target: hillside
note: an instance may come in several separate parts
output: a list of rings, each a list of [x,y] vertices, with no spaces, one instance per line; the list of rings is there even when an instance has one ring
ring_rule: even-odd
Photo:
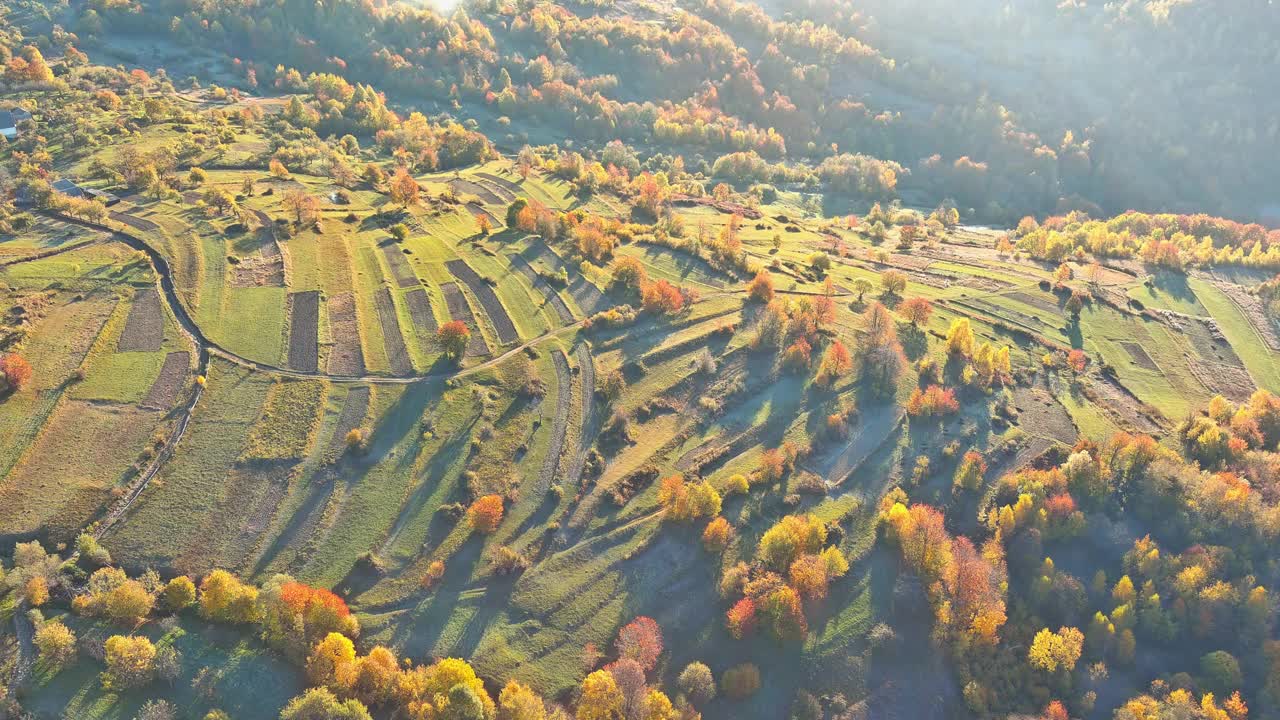
[[[0,10],[0,126],[13,121],[0,166],[0,718],[327,718],[656,720],[660,718],[1280,718],[1280,650],[1273,590],[1280,579],[1280,231],[1267,227],[1276,135],[1268,83],[1270,5],[1250,2],[1222,18],[1201,2],[1040,5],[924,2],[476,2],[448,11],[395,3],[130,0],[59,3],[22,0]]]

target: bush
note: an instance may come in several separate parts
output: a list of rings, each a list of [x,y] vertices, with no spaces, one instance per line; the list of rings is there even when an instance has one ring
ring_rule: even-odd
[[[1200,667],[1203,683],[1207,689],[1224,696],[1234,690],[1240,689],[1243,682],[1241,670],[1237,659],[1231,654],[1225,651],[1216,651],[1204,655],[1200,661]]]
[[[712,672],[706,664],[696,661],[689,664],[680,674],[677,682],[681,691],[695,704],[704,704],[711,701],[716,696],[716,684]]]
[[[172,704],[167,701],[159,699],[154,699],[146,702],[141,708],[135,720],[176,720],[177,716],[177,708]]]
[[[736,700],[747,698],[757,692],[760,686],[760,673],[758,667],[751,663],[744,663],[727,669],[723,674],[721,686],[727,696]]]
[[[354,699],[342,701],[326,688],[314,688],[290,701],[280,714],[280,720],[372,720],[366,706]]]
[[[77,651],[77,639],[75,633],[60,622],[46,622],[39,627],[34,636],[34,642],[39,651],[40,659],[56,672],[70,665],[75,659]]]
[[[156,649],[149,639],[142,637],[114,635],[107,640],[104,647],[106,670],[102,675],[103,687],[111,691],[140,687],[149,683],[154,676]]]

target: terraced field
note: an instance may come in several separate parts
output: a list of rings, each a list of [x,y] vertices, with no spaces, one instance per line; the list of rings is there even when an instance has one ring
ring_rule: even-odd
[[[748,253],[771,265],[778,298],[793,305],[831,299],[822,334],[857,349],[869,333],[864,313],[874,299],[898,308],[904,297],[926,297],[936,311],[918,326],[899,318],[894,326],[909,361],[938,356],[953,320],[969,319],[976,341],[1009,347],[1015,371],[1001,425],[992,419],[1004,393],[963,392],[958,415],[931,425],[906,415],[902,402],[919,380],[910,369],[886,397],[852,375],[822,387],[759,347],[764,306],[744,300],[746,278],[690,250],[638,239],[618,245],[614,258],[634,258],[650,277],[698,292],[691,305],[670,316],[646,310],[617,328],[583,319],[621,305],[641,306],[641,293],[610,282],[610,265],[586,262],[567,238],[553,241],[512,229],[479,238],[452,207],[388,211],[379,192],[361,189],[342,207],[322,200],[319,224],[278,236],[270,228],[291,226],[279,195],[299,188],[320,195],[331,181],[300,173],[246,198],[260,231],[227,236],[225,220],[170,200],[129,205],[127,225],[172,268],[172,296],[147,262],[129,260],[104,235],[80,243],[73,228],[48,217],[43,241],[15,245],[0,271],[15,303],[47,294],[23,351],[44,368],[38,381],[0,404],[0,502],[20,512],[5,516],[0,538],[70,541],[80,529],[111,513],[101,541],[126,566],[198,574],[223,566],[258,582],[281,572],[338,591],[361,619],[363,643],[385,643],[410,656],[466,656],[487,677],[517,678],[552,696],[570,692],[581,681],[583,644],[609,645],[619,626],[638,614],[651,615],[680,649],[663,674],[696,657],[722,664],[748,656],[777,680],[750,717],[776,717],[816,657],[863,657],[873,616],[893,600],[875,553],[874,505],[897,484],[950,489],[949,446],[1002,448],[990,458],[989,480],[1074,444],[1077,433],[1101,438],[1119,429],[1161,434],[1217,393],[1238,402],[1274,380],[1276,353],[1255,304],[1227,279],[1193,275],[1182,284],[1111,270],[1077,317],[1067,309],[1068,292],[1050,288],[1053,266],[996,255],[981,232],[959,229],[918,250],[879,253],[864,232],[793,218],[794,204],[766,207],[743,240]],[[733,646],[720,637],[724,607],[710,576],[747,559],[776,514],[803,511],[830,519],[854,568],[811,613],[809,643],[781,648],[762,639]],[[661,478],[678,473],[716,487],[735,536],[721,557],[701,551],[697,537],[662,520]],[[515,182],[493,163],[440,182],[497,210],[516,197],[564,198],[547,177]],[[491,536],[471,532],[464,507],[483,494],[502,498],[505,520]],[[473,332],[461,362],[446,361],[436,332],[449,319],[461,320]],[[760,479],[763,459],[789,443],[809,449],[778,482]],[[1077,375],[1042,369],[1045,355],[1083,349],[1090,364]],[[809,257],[835,234],[846,249],[824,274],[814,270]],[[686,226],[727,222],[713,204],[678,208]],[[907,285],[894,296],[878,284],[887,269],[904,273]],[[392,215],[412,229],[402,244],[385,236]],[[500,549],[517,554],[520,569],[509,575],[493,559]],[[778,250],[768,238],[776,228],[799,227]],[[238,173],[220,169],[209,182],[234,187]],[[827,429],[834,414],[848,419],[838,437]],[[154,461],[166,438],[176,438],[172,452]],[[917,477],[919,456],[936,464]]]

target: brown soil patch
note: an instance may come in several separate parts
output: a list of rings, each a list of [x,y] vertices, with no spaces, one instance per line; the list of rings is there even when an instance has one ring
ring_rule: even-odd
[[[463,322],[471,331],[470,339],[465,352],[465,357],[475,357],[489,354],[489,349],[485,340],[479,330],[468,302],[458,286],[454,283],[446,283],[441,287],[451,319]]]
[[[400,376],[405,376],[413,374],[413,369],[403,337],[401,332],[390,288],[382,287],[375,297],[378,316],[382,331],[385,349],[392,374]]]
[[[269,227],[258,230],[259,247],[256,253],[243,258],[231,266],[231,276],[230,283],[232,287],[285,287],[285,272],[284,259]]]
[[[483,215],[487,217],[493,227],[500,227],[503,225],[496,216],[490,212],[483,206],[474,202],[469,202],[466,206],[472,216]]]
[[[1235,402],[1245,401],[1255,388],[1253,380],[1242,362],[1215,322],[1209,318],[1189,318],[1180,324],[1185,336],[1196,351],[1188,356],[1188,364],[1192,373],[1206,388]]]
[[[118,352],[141,351],[157,351],[161,349],[164,336],[164,315],[159,296],[154,288],[150,287],[136,291],[123,331],[118,340],[117,348]]]
[[[1092,373],[1089,377],[1089,381],[1083,385],[1083,395],[1101,412],[1106,415],[1119,427],[1127,431],[1158,435],[1163,431],[1164,418],[1157,409],[1140,401],[1116,381],[1100,373]]]
[[[915,270],[927,270],[932,263],[932,259],[913,255],[890,253],[886,263],[899,267]]]
[[[568,407],[571,399],[572,379],[568,363],[562,351],[558,349],[551,353],[557,381],[556,405],[552,408],[553,418],[550,442],[538,479],[537,494],[541,495],[547,492],[555,476],[564,447],[567,431],[569,412]]]
[[[543,295],[546,301],[553,309],[562,323],[568,324],[574,322],[574,317],[568,306],[546,279],[539,275],[523,258],[513,255],[510,259],[513,267],[525,277],[535,289]]]
[[[1125,349],[1133,362],[1141,368],[1152,371],[1160,372],[1160,368],[1140,344],[1133,342],[1120,342],[1121,346]]]
[[[585,314],[590,315],[608,308],[611,304],[600,290],[572,267],[565,263],[561,257],[545,245],[541,244],[532,249],[535,260],[545,263],[551,271],[558,273],[564,267],[570,279],[568,287],[569,294],[580,309]]]
[[[488,189],[495,195],[501,198],[503,203],[509,203],[515,199],[516,194],[498,184],[488,180],[484,180],[480,184]]]
[[[419,280],[399,246],[393,243],[383,246],[383,251],[393,276],[398,286],[402,288],[414,286],[420,284]]]
[[[318,365],[318,339],[319,301],[320,295],[317,290],[288,294],[290,325],[288,355],[288,367],[301,372],[316,372]]]
[[[1018,426],[1029,435],[1050,440],[1058,441],[1068,445],[1073,445],[1077,438],[1077,430],[1067,410],[1051,395],[1042,389],[1022,386],[1014,389],[1014,400],[1018,413]]]
[[[972,276],[968,276],[956,281],[955,284],[961,286],[979,290],[993,292],[1005,289],[1012,286],[1009,283],[995,279]]]
[[[466,284],[481,304],[492,323],[501,344],[506,345],[517,341],[519,336],[507,312],[491,286],[464,261],[459,259],[445,262],[449,272]]]
[[[1058,305],[1054,296],[1042,293],[1027,291],[1019,291],[1008,294],[1009,298],[1028,305],[1057,315],[1061,315],[1063,311]]]
[[[405,294],[404,298],[416,331],[424,349],[435,350],[437,343],[436,336],[438,329],[438,324],[426,292],[422,287],[417,287]]]
[[[143,409],[168,410],[175,406],[179,393],[183,388],[190,369],[190,363],[189,354],[184,351],[168,353],[159,374],[140,405]]]
[[[480,178],[484,179],[493,183],[514,194],[518,194],[521,190],[520,185],[508,179],[486,172],[478,172],[474,174]]]
[[[345,397],[343,407],[339,414],[332,439],[330,443],[331,447],[339,447],[344,444],[347,434],[352,430],[358,428],[364,419],[369,405],[370,391],[367,386],[357,386],[350,389]]]
[[[329,374],[353,376],[361,375],[366,371],[363,353],[359,325],[356,313],[354,293],[347,292],[328,298],[327,304],[330,327],[333,343],[327,358],[327,366]]]
[[[459,178],[450,181],[449,186],[454,189],[454,193],[475,195],[480,198],[483,202],[493,204],[501,204],[502,200],[488,188],[472,181]]]

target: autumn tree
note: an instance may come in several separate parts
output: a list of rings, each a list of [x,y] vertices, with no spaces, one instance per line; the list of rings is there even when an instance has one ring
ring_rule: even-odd
[[[315,223],[319,216],[320,204],[316,198],[300,189],[296,189],[286,192],[282,200],[282,206],[293,215],[295,223],[300,227],[306,227]]]
[[[700,705],[710,702],[716,696],[716,685],[714,677],[709,667],[704,663],[695,661],[686,666],[678,676],[677,685],[681,691],[693,702]]]
[[[888,395],[896,385],[898,379],[906,364],[906,359],[898,337],[896,325],[888,309],[878,302],[874,302],[864,311],[863,320],[866,331],[865,342],[862,348],[863,358],[863,375],[875,391]]]
[[[140,687],[149,683],[154,677],[156,649],[150,640],[141,636],[126,636],[116,635],[108,638],[104,646],[104,658],[106,669],[101,678],[104,688],[114,691]]]
[[[640,260],[630,256],[624,256],[615,260],[612,266],[612,281],[616,284],[626,288],[638,288],[648,283],[647,272]]]
[[[946,336],[945,345],[947,352],[953,355],[968,357],[973,355],[975,343],[974,336],[968,317],[953,320]]]
[[[657,314],[677,314],[683,309],[685,302],[684,297],[679,288],[664,279],[660,279],[641,286],[641,300],[642,306],[646,311]]]
[[[1082,653],[1084,636],[1079,630],[1073,627],[1062,627],[1055,633],[1046,628],[1036,633],[1028,652],[1028,661],[1034,667],[1052,674],[1060,669],[1068,673],[1074,668]]]
[[[907,283],[907,278],[905,274],[896,270],[888,270],[881,274],[880,278],[885,294],[892,296],[899,296],[906,289]]]
[[[775,293],[774,282],[770,273],[766,270],[759,270],[747,287],[747,293],[749,298],[754,301],[764,303],[768,303],[773,300]]]
[[[972,491],[981,487],[987,466],[985,461],[981,454],[975,451],[967,451],[963,457],[954,474],[953,483],[956,488]]]
[[[41,624],[34,634],[34,643],[39,652],[39,657],[44,664],[55,672],[59,671],[74,662],[77,651],[77,639],[75,633],[60,622],[48,621]]]
[[[355,699],[342,700],[326,687],[308,689],[304,694],[292,699],[281,712],[279,720],[372,720],[368,710],[361,702]]]
[[[713,517],[719,514],[721,506],[721,496],[706,480],[696,483],[686,483],[681,475],[675,475],[662,479],[659,490],[659,503],[665,510],[666,518],[676,521],[686,521],[706,517]]]
[[[726,626],[731,636],[737,639],[741,639],[751,634],[755,627],[757,615],[756,603],[750,597],[744,597],[737,601],[726,614]]]
[[[471,331],[462,321],[453,320],[440,326],[437,332],[437,337],[447,356],[459,361],[465,352],[471,337]]]
[[[107,593],[105,599],[105,615],[118,625],[132,627],[138,625],[150,612],[154,603],[154,598],[138,580],[127,580]]]
[[[653,619],[646,616],[639,616],[619,630],[614,646],[619,658],[635,660],[646,672],[655,666],[663,648],[663,641],[661,629]]]
[[[478,233],[482,236],[488,236],[492,230],[493,226],[488,214],[483,212],[477,212],[474,216],[477,225]]]
[[[802,640],[807,633],[807,620],[804,614],[800,594],[790,586],[782,585],[766,595],[759,604],[759,612],[778,640]]]
[[[762,535],[757,548],[757,556],[766,566],[781,572],[789,568],[799,555],[818,553],[826,542],[827,528],[819,519],[812,515],[789,515],[784,517]]]
[[[343,693],[350,689],[356,678],[356,653],[352,640],[339,633],[328,633],[312,650],[306,661],[306,670],[309,681],[314,685],[326,687],[339,693]]]
[[[0,358],[0,371],[7,386],[16,390],[21,390],[31,379],[33,372],[31,366],[22,356],[15,353],[9,353]]]
[[[418,203],[420,189],[418,184],[405,167],[399,166],[396,170],[390,181],[388,188],[388,194],[394,203],[403,207],[407,207]]]
[[[545,720],[547,716],[544,700],[528,687],[514,680],[509,680],[500,693],[498,703],[497,720]]]
[[[223,570],[215,570],[205,578],[200,587],[200,615],[206,619],[218,622],[235,623],[244,623],[255,622],[258,618],[258,610],[257,606],[258,590],[252,586],[241,582],[231,574]]]
[[[276,575],[262,589],[259,600],[263,640],[297,660],[301,660],[314,644],[332,632],[355,638],[359,632],[359,624],[343,599],[331,591],[298,582],[286,575]]]
[[[576,720],[623,720],[623,696],[612,674],[605,670],[598,670],[588,675],[583,681],[577,709],[575,716]]]
[[[475,530],[483,534],[489,534],[495,531],[503,518],[504,510],[504,505],[501,495],[489,494],[476,499],[467,510],[467,517],[469,525]]]
[[[898,312],[914,326],[918,327],[927,323],[933,311],[932,304],[925,298],[916,296],[904,300],[898,307]]]
[[[722,552],[729,544],[733,536],[733,527],[724,517],[717,517],[705,527],[702,537],[703,546],[707,551],[715,553]]]
[[[823,387],[829,387],[852,370],[853,364],[852,358],[846,346],[838,340],[834,340],[827,347],[814,382]]]
[[[758,667],[750,663],[745,663],[728,668],[722,675],[721,686],[726,696],[735,700],[741,700],[754,694],[760,687],[760,673]]]

